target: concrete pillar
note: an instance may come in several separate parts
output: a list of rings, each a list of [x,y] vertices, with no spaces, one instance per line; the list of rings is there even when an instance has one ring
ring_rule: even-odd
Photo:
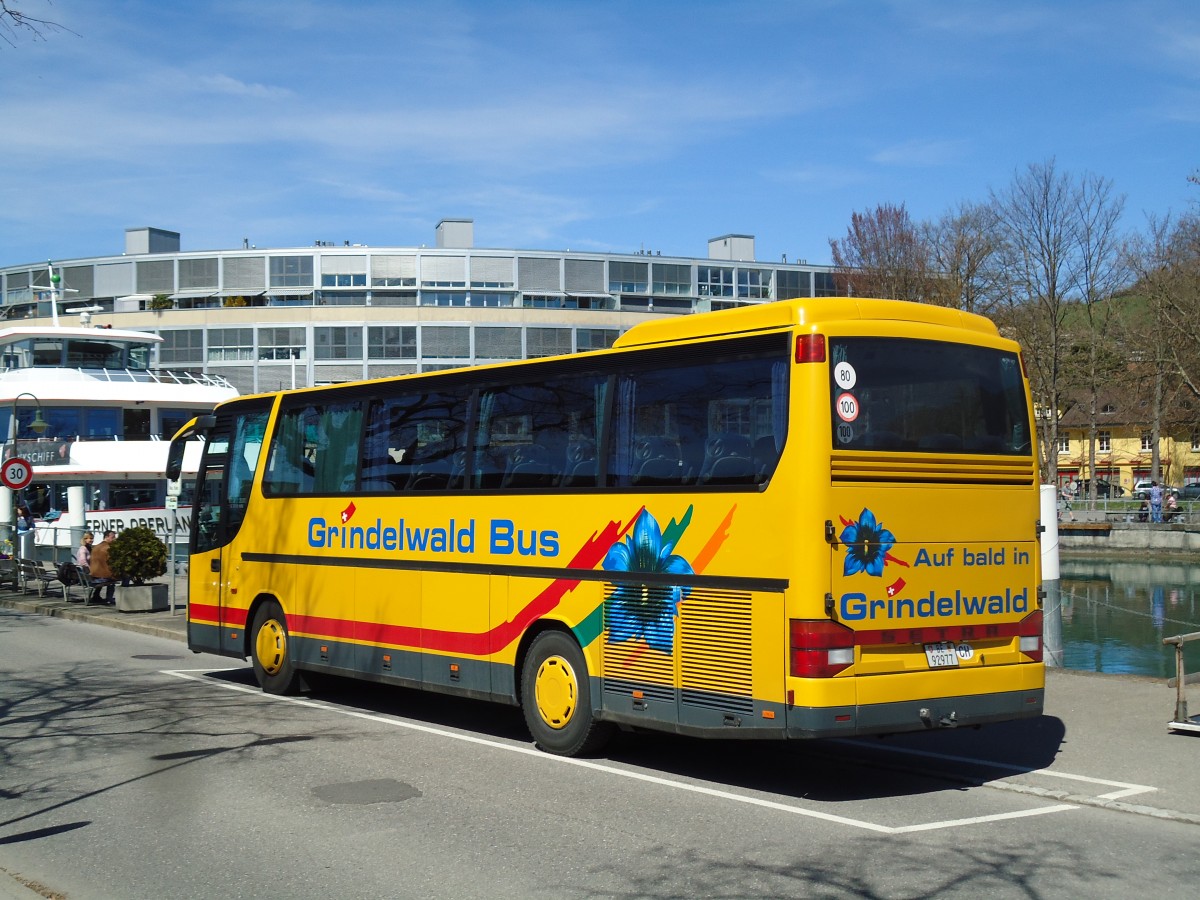
[[[1044,530],[1041,537],[1042,588],[1045,595],[1043,606],[1043,653],[1045,665],[1049,667],[1063,667],[1062,614],[1060,592],[1059,539],[1058,530],[1058,488],[1054,485],[1040,485],[1040,520]]]
[[[68,508],[66,517],[70,535],[70,552],[73,559],[75,550],[81,543],[86,524],[86,499],[83,485],[77,486],[68,486],[67,495]]]

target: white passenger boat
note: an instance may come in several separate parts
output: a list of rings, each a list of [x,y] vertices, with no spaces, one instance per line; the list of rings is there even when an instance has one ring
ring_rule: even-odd
[[[32,482],[19,491],[0,486],[0,524],[10,523],[15,502],[25,502],[38,521],[38,544],[69,545],[72,539],[58,524],[79,523],[79,512],[69,516],[71,497],[83,497],[84,527],[96,533],[144,524],[164,536],[189,530],[188,511],[169,512],[164,472],[169,439],[182,424],[238,393],[226,379],[208,374],[151,368],[152,347],[163,339],[152,333],[91,326],[85,313],[77,326],[9,326],[0,328],[0,434],[4,439],[4,459],[22,458],[32,465]],[[193,477],[199,461],[199,445],[185,457],[184,482]]]

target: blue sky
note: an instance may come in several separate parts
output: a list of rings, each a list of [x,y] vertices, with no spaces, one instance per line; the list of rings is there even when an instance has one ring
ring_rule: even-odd
[[[121,253],[126,227],[153,226],[181,232],[183,250],[302,246],[318,240],[385,246],[431,245],[440,218],[473,218],[476,247],[706,255],[709,237],[752,233],[760,260],[829,262],[829,238],[844,236],[851,212],[902,202],[918,221],[1005,188],[1017,170],[1052,159],[1067,173],[1103,175],[1127,198],[1126,228],[1143,228],[1146,213],[1184,212],[1200,200],[1186,176],[1200,168],[1200,6],[1191,0],[1107,2],[968,0],[750,2],[456,2],[261,0],[9,0],[11,5],[71,30],[0,44],[0,265]]]

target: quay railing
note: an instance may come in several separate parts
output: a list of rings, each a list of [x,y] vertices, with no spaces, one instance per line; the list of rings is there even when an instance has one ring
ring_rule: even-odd
[[[11,581],[13,590],[24,590],[16,576],[18,560],[31,560],[39,564],[45,563],[57,570],[61,563],[74,561],[76,552],[86,528],[56,523],[39,523],[34,533],[17,534],[14,524],[0,524],[0,584]],[[187,535],[178,529],[174,531],[146,525],[167,546],[167,567],[163,577],[169,580],[170,610],[173,616],[177,611],[178,578],[183,578],[185,587],[188,572],[187,555]],[[93,532],[97,542],[102,538],[101,534]]]
[[[1184,645],[1189,642],[1200,639],[1200,631],[1163,638],[1163,645],[1175,645],[1176,677],[1168,681],[1168,686],[1176,688],[1176,705],[1174,718],[1168,725],[1168,730],[1200,733],[1200,716],[1189,717],[1186,693],[1186,685],[1200,683],[1200,673],[1187,674],[1185,670]]]

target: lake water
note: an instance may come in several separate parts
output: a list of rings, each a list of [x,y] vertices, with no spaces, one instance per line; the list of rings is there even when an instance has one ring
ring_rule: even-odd
[[[1091,559],[1062,559],[1060,563],[1060,593],[1062,609],[1063,667],[1097,672],[1134,674],[1165,678],[1175,675],[1175,647],[1162,645],[1163,637],[1200,631],[1200,567],[1185,563],[1110,561]],[[1185,645],[1185,662],[1188,673],[1200,671],[1200,639]]]

